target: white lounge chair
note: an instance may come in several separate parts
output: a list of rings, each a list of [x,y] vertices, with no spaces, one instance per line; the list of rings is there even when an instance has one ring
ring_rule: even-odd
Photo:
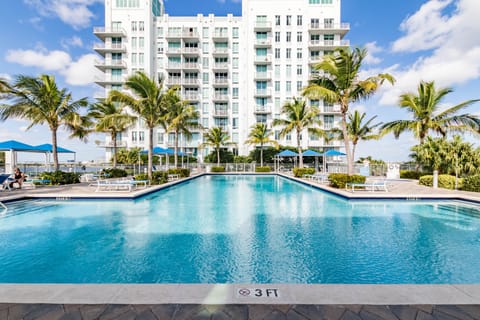
[[[371,181],[363,183],[347,183],[346,186],[347,191],[349,188],[353,193],[355,190],[355,188],[364,188],[365,190],[372,191],[383,191],[388,192],[387,182],[384,180],[378,181],[380,180],[373,180],[375,181]]]
[[[0,174],[0,181],[1,189],[2,191],[7,189],[10,190],[11,190],[9,179],[9,177],[12,175],[8,174]]]

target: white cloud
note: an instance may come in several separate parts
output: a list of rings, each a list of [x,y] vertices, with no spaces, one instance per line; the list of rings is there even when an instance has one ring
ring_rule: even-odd
[[[380,57],[374,56],[378,53],[382,52],[384,48],[379,47],[376,42],[370,42],[365,45],[365,47],[367,50],[368,54],[365,58],[364,60],[365,64],[370,65],[377,64],[381,62],[382,61]]]
[[[103,0],[24,0],[25,3],[36,9],[41,16],[50,17],[54,16],[60,18],[65,23],[76,29],[84,28],[90,26],[90,21],[94,16],[93,12],[88,7],[96,3],[103,3]]]
[[[77,60],[73,60],[69,54],[63,51],[56,50],[50,51],[43,49],[39,51],[15,49],[7,52],[6,60],[12,62],[20,64],[24,66],[32,67],[36,67],[44,71],[56,72],[65,77],[66,83],[79,86],[92,84],[97,71],[94,66],[94,63],[96,56],[95,54],[88,54],[80,56]]]
[[[437,87],[453,87],[480,78],[480,43],[477,36],[480,32],[480,22],[476,15],[480,10],[480,1],[474,0],[459,0],[455,2],[456,8],[450,16],[442,15],[443,10],[451,1],[430,0],[402,24],[407,34],[394,43],[392,51],[412,51],[416,48],[419,50],[428,48],[433,49],[420,56],[412,65],[392,65],[387,72],[391,73],[397,80],[395,86],[391,89],[387,86],[383,89],[380,104],[395,105],[401,93],[415,91],[420,81],[435,81]],[[419,39],[420,35],[427,37],[425,41]],[[368,70],[364,73],[371,73],[375,70]],[[429,31],[435,35],[428,36]],[[465,97],[466,100],[475,97]],[[430,13],[434,17],[428,17]]]
[[[81,38],[77,36],[73,36],[73,37],[65,39],[62,39],[61,42],[62,47],[66,48],[67,49],[70,47],[83,47],[83,42]]]

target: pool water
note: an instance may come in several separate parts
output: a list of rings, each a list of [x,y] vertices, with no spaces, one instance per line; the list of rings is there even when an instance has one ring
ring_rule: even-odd
[[[480,212],[477,206],[451,201],[350,201],[278,176],[204,176],[135,200],[73,200],[69,201],[33,200],[9,203],[7,212],[0,215],[0,283],[276,283],[415,284],[480,283]]]

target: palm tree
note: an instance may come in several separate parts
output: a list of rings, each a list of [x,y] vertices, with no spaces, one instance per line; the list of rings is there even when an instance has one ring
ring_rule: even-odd
[[[352,50],[344,48],[336,49],[333,54],[324,56],[323,60],[313,67],[320,72],[316,78],[310,81],[308,86],[304,90],[303,95],[311,99],[322,99],[327,102],[340,105],[341,117],[341,126],[346,153],[348,168],[348,174],[353,174],[353,161],[352,152],[350,148],[350,136],[348,135],[347,120],[347,116],[350,104],[362,100],[366,99],[373,95],[386,80],[393,84],[395,79],[389,74],[380,74],[369,77],[363,80],[359,79],[359,74],[362,63],[367,54],[365,49],[356,48]]]
[[[303,167],[302,147],[301,144],[302,132],[306,129],[309,133],[321,136],[325,136],[325,131],[324,131],[318,127],[322,125],[319,117],[320,112],[318,108],[313,106],[308,106],[304,100],[295,98],[294,97],[293,102],[286,102],[282,108],[282,112],[286,117],[286,119],[276,119],[272,122],[274,126],[280,126],[284,128],[280,132],[280,137],[283,137],[294,131],[296,134],[297,146],[299,157],[299,168]]]
[[[0,120],[3,121],[12,117],[29,120],[31,123],[27,129],[37,125],[48,124],[52,137],[52,150],[55,170],[59,169],[57,146],[57,135],[58,129],[62,127],[73,134],[69,137],[77,137],[84,140],[89,131],[90,122],[87,117],[81,116],[79,112],[82,107],[87,107],[89,103],[86,97],[73,101],[72,94],[65,89],[59,89],[53,75],[42,75],[37,78],[20,75],[15,80],[11,86],[12,102],[11,104],[0,106]]]
[[[248,144],[253,144],[255,145],[260,144],[260,159],[261,165],[263,168],[263,148],[264,144],[271,143],[277,147],[278,143],[274,140],[270,138],[272,131],[268,129],[267,125],[263,123],[257,123],[252,127],[248,137],[249,139],[244,142]]]
[[[106,99],[101,99],[96,103],[90,106],[88,116],[96,120],[94,131],[101,132],[110,133],[111,140],[113,144],[113,167],[116,168],[117,162],[117,134],[126,130],[137,118],[124,112],[125,108],[125,105],[112,101],[109,97]]]
[[[195,110],[193,106],[189,105],[187,101],[181,99],[176,89],[167,91],[166,96],[166,100],[168,101],[166,113],[164,118],[166,125],[166,132],[174,132],[174,163],[176,168],[178,165],[178,152],[179,134],[183,134],[186,139],[191,139],[192,135],[190,130],[195,129],[201,129],[201,126],[198,122],[200,116],[199,112]]]
[[[436,89],[434,82],[425,82],[421,81],[418,87],[418,93],[405,93],[400,96],[399,106],[407,110],[413,116],[413,120],[397,120],[384,124],[381,129],[386,133],[392,132],[397,139],[403,131],[412,131],[415,137],[419,139],[420,144],[423,144],[430,130],[444,137],[448,131],[458,132],[470,130],[478,132],[480,127],[480,121],[478,117],[470,114],[466,114],[456,115],[458,111],[467,107],[480,100],[480,99],[468,100],[444,110],[440,110],[442,101],[446,95],[452,92],[452,88],[446,88]]]
[[[165,127],[164,118],[166,111],[166,106],[167,102],[165,98],[165,94],[163,88],[163,78],[159,78],[158,82],[153,79],[151,79],[143,72],[138,72],[128,78],[125,84],[125,87],[131,90],[135,95],[135,96],[125,92],[113,91],[110,94],[112,101],[120,102],[127,105],[144,120],[145,124],[148,129],[148,166],[147,170],[148,178],[152,180],[153,152],[153,138],[154,128],[160,125]]]
[[[207,146],[213,146],[216,152],[217,156],[217,166],[220,166],[220,148],[223,146],[231,145],[233,143],[229,142],[230,138],[227,132],[223,131],[224,130],[220,127],[213,127],[203,134],[204,142],[202,145]]]
[[[356,109],[353,114],[349,112],[348,117],[347,130],[350,137],[349,137],[352,143],[352,159],[355,159],[355,153],[357,144],[361,140],[375,140],[380,139],[381,135],[373,131],[383,123],[371,124],[377,116],[374,116],[365,122],[366,113],[361,113]],[[341,133],[341,139],[343,136]]]

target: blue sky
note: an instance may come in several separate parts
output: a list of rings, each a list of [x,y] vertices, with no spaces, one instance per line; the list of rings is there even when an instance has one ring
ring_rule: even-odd
[[[386,85],[370,100],[356,104],[352,108],[367,112],[368,118],[377,114],[379,121],[390,121],[396,119],[406,119],[407,115],[395,105],[400,93],[415,90],[420,80],[435,81],[438,87],[452,87],[455,91],[444,100],[446,106],[470,99],[480,98],[480,22],[476,14],[480,11],[480,0],[397,0],[379,1],[342,0],[342,21],[350,23],[351,29],[346,38],[354,45],[368,47],[369,55],[362,72],[364,76],[385,72],[391,73],[397,80],[395,86]],[[103,0],[1,0],[0,5],[0,20],[2,32],[0,39],[0,76],[10,78],[18,74],[38,75],[43,73],[54,74],[60,85],[69,88],[76,98],[91,97],[101,89],[92,83],[95,70],[92,63],[98,57],[91,48],[97,40],[92,33],[93,26],[103,26]],[[196,15],[197,13],[223,15],[230,13],[241,16],[241,2],[237,0],[166,0],[165,5],[169,15]],[[390,161],[407,159],[410,147],[416,143],[411,135],[403,134],[398,141],[389,135],[376,142],[360,142],[357,155]],[[25,132],[28,123],[20,120],[10,120],[0,124],[0,140],[15,139],[32,144],[46,143],[51,141],[50,133],[46,127],[36,126]],[[101,135],[90,136],[88,144],[67,138],[66,133],[59,136],[59,145],[77,151],[77,160],[103,159],[103,149],[96,147],[95,140],[103,140]],[[480,104],[476,104],[467,111],[480,115]],[[470,136],[469,140],[476,143],[479,136]]]

